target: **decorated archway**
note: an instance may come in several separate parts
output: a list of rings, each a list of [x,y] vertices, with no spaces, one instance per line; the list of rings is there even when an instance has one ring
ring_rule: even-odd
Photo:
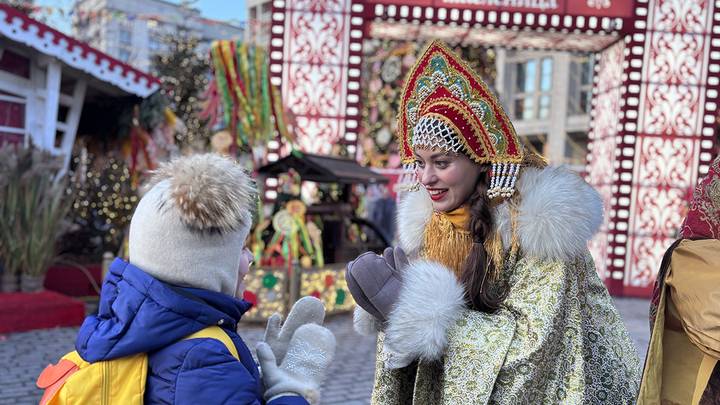
[[[330,152],[333,145],[345,145],[350,153],[354,153],[360,124],[360,83],[363,41],[367,38],[445,39],[451,42],[470,42],[505,47],[588,51],[596,54],[587,178],[602,194],[606,211],[605,224],[590,246],[600,274],[613,294],[645,296],[650,290],[664,250],[671,244],[682,216],[685,193],[707,169],[716,148],[714,130],[720,84],[720,9],[720,1],[706,0],[405,0],[274,0],[271,33],[271,81],[281,87],[284,102],[297,119],[296,133],[299,146],[310,152]]]

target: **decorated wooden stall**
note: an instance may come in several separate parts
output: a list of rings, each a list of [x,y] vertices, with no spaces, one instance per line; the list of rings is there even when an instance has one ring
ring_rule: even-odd
[[[345,276],[345,264],[361,253],[369,250],[380,252],[390,244],[376,224],[355,214],[357,198],[355,187],[363,187],[370,184],[387,183],[387,178],[358,164],[355,160],[293,151],[287,156],[262,167],[258,171],[261,177],[281,178],[284,182],[267,219],[261,217],[254,231],[251,244],[258,264],[246,278],[247,287],[244,298],[256,305],[243,319],[252,320],[263,320],[275,312],[285,313],[300,296],[314,296],[322,300],[329,314],[352,310],[354,302],[346,287]],[[317,186],[317,197],[310,205],[304,202],[299,189],[308,184]]]

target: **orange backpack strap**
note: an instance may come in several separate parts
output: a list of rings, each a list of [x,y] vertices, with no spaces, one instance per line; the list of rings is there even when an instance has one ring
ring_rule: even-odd
[[[51,364],[46,367],[39,376],[36,382],[37,387],[45,390],[39,404],[43,405],[53,398],[55,394],[64,384],[67,379],[79,370],[84,361],[75,350],[64,356],[56,365]]]
[[[226,332],[221,328],[217,326],[209,326],[186,337],[182,340],[186,340],[200,338],[208,338],[215,339],[223,343],[229,351],[233,357],[239,360],[239,355],[236,347],[232,340]]]

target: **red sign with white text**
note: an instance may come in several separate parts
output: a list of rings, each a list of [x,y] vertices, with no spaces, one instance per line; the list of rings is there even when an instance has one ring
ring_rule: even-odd
[[[602,17],[613,17],[628,18],[632,16],[635,6],[635,0],[566,0],[566,13],[570,15],[595,16]]]
[[[581,16],[613,17],[618,18],[628,18],[632,16],[636,0],[404,0],[366,0],[372,4],[392,4],[398,6],[413,6],[464,9],[512,12],[525,12]]]

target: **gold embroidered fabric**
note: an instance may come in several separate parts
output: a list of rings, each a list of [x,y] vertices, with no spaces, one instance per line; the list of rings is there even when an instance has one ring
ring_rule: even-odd
[[[448,344],[444,358],[436,363],[420,362],[400,370],[385,370],[383,366],[385,355],[382,350],[383,335],[379,335],[375,382],[372,398],[373,404],[583,404],[634,404],[639,385],[640,365],[636,350],[610,297],[595,271],[592,258],[588,255],[573,262],[545,261],[521,257],[509,272],[510,292],[501,309],[493,314],[465,310],[460,320],[448,332]]]

